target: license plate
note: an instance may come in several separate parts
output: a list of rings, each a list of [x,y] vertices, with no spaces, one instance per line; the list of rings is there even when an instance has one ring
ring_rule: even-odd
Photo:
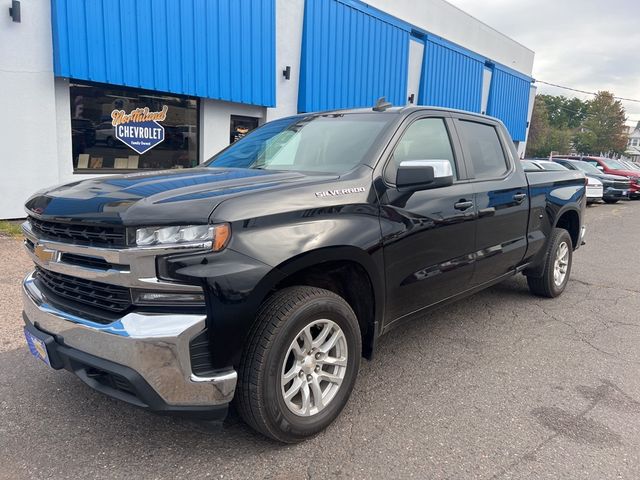
[[[24,332],[27,344],[32,355],[45,363],[51,367],[46,346],[43,340],[36,337],[32,334],[25,328]]]
[[[622,195],[625,196],[627,195],[627,191],[622,191]]]

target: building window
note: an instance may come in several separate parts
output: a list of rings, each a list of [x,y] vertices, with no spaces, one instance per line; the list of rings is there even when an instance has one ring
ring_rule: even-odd
[[[260,119],[259,118],[235,115],[231,115],[230,120],[230,142],[231,144],[243,137],[252,130],[258,127]]]
[[[108,173],[115,170],[167,169],[195,167],[198,162],[199,105],[197,99],[162,95],[157,93],[106,85],[71,83],[70,90],[73,166],[75,173]]]

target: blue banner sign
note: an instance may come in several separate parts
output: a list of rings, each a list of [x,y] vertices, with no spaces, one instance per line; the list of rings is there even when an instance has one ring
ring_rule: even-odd
[[[165,121],[168,109],[165,104],[160,111],[151,112],[148,107],[134,109],[128,114],[123,110],[113,110],[111,114],[112,120],[112,124],[115,130],[115,137],[138,153],[142,154],[164,141],[165,136],[164,127],[157,122]]]

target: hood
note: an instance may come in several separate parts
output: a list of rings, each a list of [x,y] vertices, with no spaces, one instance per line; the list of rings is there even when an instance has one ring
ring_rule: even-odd
[[[640,171],[632,170],[622,170],[616,169],[611,171],[615,172],[614,175],[630,177],[640,177]]]
[[[618,175],[602,173],[603,174],[598,175],[596,178],[607,181],[628,181],[628,177],[620,175]]]
[[[43,219],[97,223],[108,223],[130,225],[152,225],[175,224],[206,223],[212,211],[222,202],[231,197],[296,185],[326,181],[328,176],[306,175],[302,173],[249,169],[199,167],[191,169],[148,172],[105,177],[81,181],[56,187],[46,191],[39,192],[29,199],[25,205],[29,213]]]

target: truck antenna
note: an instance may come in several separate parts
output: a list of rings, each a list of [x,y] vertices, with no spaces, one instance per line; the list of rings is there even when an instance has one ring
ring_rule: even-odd
[[[376,105],[371,109],[374,111],[384,111],[393,106],[390,102],[387,102],[384,96],[381,97],[377,99]]]

